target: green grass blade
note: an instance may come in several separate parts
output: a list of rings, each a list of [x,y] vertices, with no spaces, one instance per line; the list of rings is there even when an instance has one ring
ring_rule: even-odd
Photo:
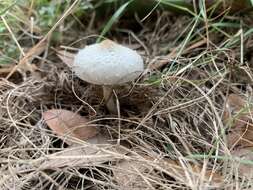
[[[186,13],[188,13],[194,16],[198,16],[188,7],[190,5],[188,4],[184,1],[180,0],[161,0],[160,3],[171,7],[182,11]]]
[[[133,0],[131,0],[127,2],[120,7],[119,8],[113,15],[109,21],[107,23],[101,33],[96,42],[97,42],[97,43],[101,41],[101,40],[105,35],[111,28],[113,24],[117,21],[127,7],[132,1],[133,3]]]
[[[241,158],[237,156],[227,156],[211,155],[211,156],[200,154],[192,154],[187,156],[188,159],[208,159],[206,158],[216,159],[224,161],[228,160],[233,161],[239,162],[240,164],[244,164],[253,165],[253,161],[248,159]]]
[[[240,37],[237,33],[233,38],[233,39],[230,40],[225,46],[226,48],[230,48],[234,45],[240,41]],[[249,36],[253,34],[253,28],[252,28],[248,30],[243,34],[243,38],[245,39]]]
[[[251,5],[253,6],[253,0],[250,0]]]
[[[200,14],[198,16],[193,19],[195,20],[193,25],[191,29],[183,42],[176,56],[176,57],[173,62],[172,62],[170,67],[166,74],[169,74],[175,63],[175,62],[181,54],[189,41],[190,41],[192,35],[196,27],[199,22]]]

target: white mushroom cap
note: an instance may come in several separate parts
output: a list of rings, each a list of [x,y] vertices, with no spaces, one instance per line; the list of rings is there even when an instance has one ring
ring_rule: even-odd
[[[123,46],[116,43],[110,40],[106,40],[98,44],[95,44],[87,46],[83,49],[79,51],[74,60],[73,70],[76,74],[81,79],[90,83],[101,85],[115,85],[124,83],[132,81],[136,78],[143,72],[144,68],[143,60],[139,54],[135,51]]]

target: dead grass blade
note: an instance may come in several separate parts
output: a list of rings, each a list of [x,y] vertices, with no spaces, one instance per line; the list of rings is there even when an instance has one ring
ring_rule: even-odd
[[[173,48],[173,49],[166,57],[167,60],[162,60],[154,64],[150,65],[150,68],[149,69],[153,70],[158,69],[162,67],[167,64],[168,64],[168,60],[173,59],[176,57],[178,52],[177,52],[180,47],[181,46],[177,47]],[[187,53],[192,50],[202,46],[207,43],[207,39],[205,38],[191,45],[185,49],[182,53],[182,55]]]
[[[57,51],[57,55],[63,62],[64,63],[69,67],[71,68],[73,66],[74,62],[74,58],[75,54],[62,50],[61,51]]]
[[[47,42],[48,38],[50,37],[52,33],[66,17],[70,14],[72,10],[76,5],[79,1],[80,0],[75,0],[71,5],[65,12],[61,17],[48,32],[34,47],[30,49],[28,53],[25,54],[25,55],[20,61],[12,70],[8,75],[6,78],[7,79],[9,79],[13,74],[20,66],[21,65],[27,62],[27,61],[34,53],[38,48],[39,50],[42,45]]]
[[[7,76],[6,79],[7,79],[18,69],[22,69],[26,71],[31,71],[32,73],[35,69],[36,68],[35,65],[32,65],[30,64],[35,57],[39,55],[43,52],[44,52],[47,46],[47,41],[45,40],[31,48],[19,62],[18,64],[14,66]]]

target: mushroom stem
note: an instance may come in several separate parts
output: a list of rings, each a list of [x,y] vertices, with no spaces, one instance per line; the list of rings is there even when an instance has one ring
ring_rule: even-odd
[[[113,93],[113,88],[110,86],[103,86],[103,95],[105,100],[106,106],[110,113],[117,114],[117,108]]]

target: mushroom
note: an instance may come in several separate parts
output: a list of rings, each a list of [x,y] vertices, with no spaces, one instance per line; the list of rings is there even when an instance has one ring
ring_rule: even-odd
[[[100,43],[89,45],[82,49],[78,53],[75,57],[73,66],[73,70],[78,77],[87,82],[98,85],[102,85],[103,89],[103,93],[104,99],[106,103],[107,108],[111,113],[116,114],[117,112],[117,108],[116,104],[115,97],[112,92],[115,86],[132,81],[138,77],[142,73],[144,69],[143,59],[137,52],[133,50],[118,44],[110,40],[105,40]]]

